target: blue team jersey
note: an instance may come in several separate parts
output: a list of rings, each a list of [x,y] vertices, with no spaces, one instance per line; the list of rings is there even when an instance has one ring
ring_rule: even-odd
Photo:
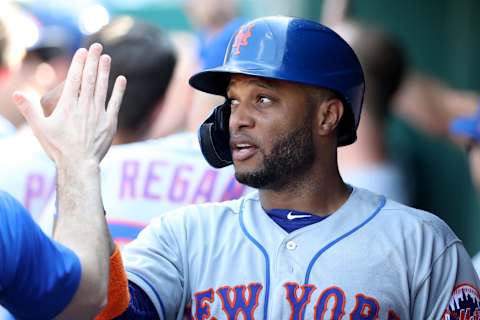
[[[5,192],[0,192],[0,304],[5,307],[16,317],[23,319],[52,319],[66,307],[73,297],[79,285],[81,274],[81,268],[79,259],[72,251],[47,237],[35,223],[25,209],[13,198]]]

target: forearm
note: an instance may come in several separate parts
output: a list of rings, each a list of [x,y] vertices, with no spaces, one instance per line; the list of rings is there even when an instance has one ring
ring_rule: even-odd
[[[96,315],[106,303],[107,295],[110,248],[111,240],[104,214],[103,204],[101,199],[100,178],[100,170],[98,164],[92,160],[79,160],[74,163],[58,164],[57,182],[58,186],[57,197],[58,213],[57,224],[54,234],[54,238],[74,251],[80,259],[82,270],[82,275],[79,288],[69,306],[62,312],[61,317],[70,318],[74,315],[90,319]]]

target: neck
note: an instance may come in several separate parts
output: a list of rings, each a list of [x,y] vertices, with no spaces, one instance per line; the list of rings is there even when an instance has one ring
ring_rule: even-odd
[[[342,180],[336,165],[329,170],[323,170],[320,172],[306,174],[304,178],[296,177],[296,182],[292,185],[286,186],[280,190],[269,190],[263,189],[259,190],[260,200],[263,208],[267,210],[275,208],[293,209],[299,211],[308,212],[320,216],[327,216],[341,207],[348,198],[350,194],[350,189]],[[321,166],[316,166],[318,172]]]

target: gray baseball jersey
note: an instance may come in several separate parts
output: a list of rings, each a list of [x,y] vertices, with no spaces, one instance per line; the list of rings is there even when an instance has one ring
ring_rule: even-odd
[[[363,189],[355,188],[349,198],[341,208],[322,221],[289,233],[280,228],[262,209],[257,191],[235,201],[190,206],[156,218],[135,240],[125,247],[123,254],[129,278],[146,292],[154,304],[161,319],[182,319],[184,307],[191,302],[193,319],[348,319],[465,319],[479,319],[480,309],[479,281],[469,257],[459,240],[443,221],[431,214],[405,206]]]
[[[477,272],[477,274],[480,274],[480,252],[476,254],[472,259],[473,264]]]

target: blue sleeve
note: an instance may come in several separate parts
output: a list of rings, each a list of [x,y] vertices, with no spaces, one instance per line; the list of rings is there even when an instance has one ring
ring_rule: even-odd
[[[72,251],[47,237],[36,224],[26,210],[14,199],[4,192],[0,192],[0,304],[8,309],[15,317],[23,319],[52,319],[66,307],[73,297],[80,283],[81,271],[80,261]]]
[[[132,282],[129,281],[130,302],[128,307],[123,314],[114,319],[117,320],[145,320],[149,319],[151,320],[155,320],[159,319],[158,314],[153,304],[145,292],[138,286]]]

